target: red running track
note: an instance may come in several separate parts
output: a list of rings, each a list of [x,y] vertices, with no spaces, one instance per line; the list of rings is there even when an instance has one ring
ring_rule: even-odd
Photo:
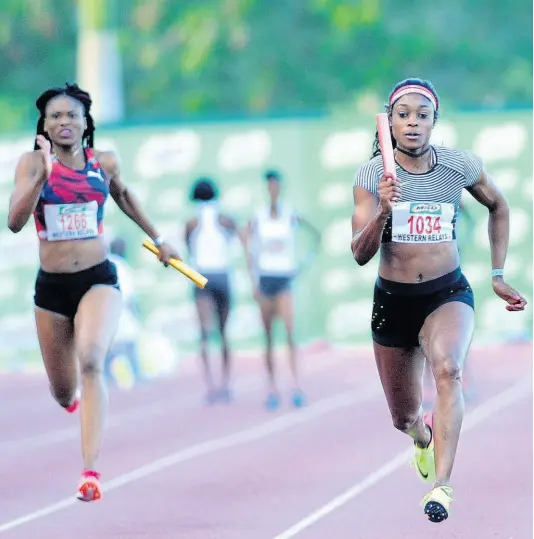
[[[42,376],[2,375],[0,385],[4,405],[0,412],[0,538],[5,539],[245,539],[408,539],[428,537],[439,539],[532,539],[532,348],[530,344],[472,350],[469,360],[476,377],[478,398],[468,405],[453,478],[454,498],[451,517],[442,524],[428,523],[418,503],[427,490],[407,463],[411,455],[411,440],[392,428],[370,350],[327,350],[303,357],[303,377],[310,401],[302,410],[293,410],[286,404],[275,414],[262,409],[264,382],[260,359],[254,358],[236,360],[236,399],[233,404],[208,407],[202,403],[200,376],[195,366],[190,365],[174,379],[155,382],[128,392],[112,392],[108,425],[100,466],[106,489],[102,502],[85,504],[73,498],[81,463],[77,416],[71,417],[53,403]]]

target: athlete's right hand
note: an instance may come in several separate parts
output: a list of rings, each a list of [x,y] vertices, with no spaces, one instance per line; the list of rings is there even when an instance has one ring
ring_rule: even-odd
[[[37,135],[36,142],[40,149],[38,150],[42,155],[44,170],[43,180],[46,180],[50,177],[52,170],[51,145],[50,142],[47,138],[42,135]]]
[[[378,185],[379,205],[383,214],[387,215],[392,211],[393,203],[399,201],[401,196],[401,192],[397,178],[392,173],[384,173],[380,180]]]
[[[523,311],[527,303],[525,299],[517,290],[512,287],[501,278],[494,278],[492,283],[495,294],[505,301],[507,303],[506,308],[509,311]]]

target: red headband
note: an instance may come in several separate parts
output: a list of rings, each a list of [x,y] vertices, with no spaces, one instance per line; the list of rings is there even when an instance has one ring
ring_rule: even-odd
[[[407,85],[396,90],[392,95],[389,102],[390,106],[398,99],[403,96],[409,93],[416,93],[424,96],[429,99],[432,103],[436,112],[438,108],[437,100],[433,93],[425,87],[418,85]]]

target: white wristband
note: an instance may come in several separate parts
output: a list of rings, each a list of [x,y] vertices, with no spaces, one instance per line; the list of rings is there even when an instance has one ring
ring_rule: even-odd
[[[503,269],[493,269],[492,272],[492,278],[500,276],[500,277],[504,276],[504,272]]]
[[[155,240],[154,238],[154,243],[156,246],[160,246],[165,241],[163,237],[164,236],[158,236]]]

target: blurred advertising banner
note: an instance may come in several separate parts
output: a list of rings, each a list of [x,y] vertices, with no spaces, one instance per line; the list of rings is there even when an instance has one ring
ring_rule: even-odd
[[[375,132],[374,114],[366,116],[336,119],[248,121],[97,129],[95,144],[98,150],[117,150],[121,158],[123,179],[133,190],[159,229],[173,242],[187,260],[183,236],[184,223],[195,211],[189,200],[190,185],[199,174],[212,177],[220,186],[222,208],[243,226],[268,199],[262,173],[270,167],[283,173],[283,197],[323,232],[321,251],[310,261],[306,256],[313,245],[305,230],[300,231],[299,252],[305,264],[295,283],[296,330],[299,343],[322,339],[341,344],[369,344],[373,286],[377,271],[378,256],[364,268],[356,265],[350,252],[353,175],[370,156]],[[508,313],[491,288],[491,264],[487,230],[488,212],[465,192],[463,200],[468,214],[459,220],[459,243],[463,270],[475,290],[477,323],[476,343],[532,338],[532,112],[509,112],[452,114],[437,123],[432,142],[472,150],[481,156],[489,173],[506,195],[511,207],[510,247],[505,269],[508,280],[526,295],[529,305],[525,313]],[[145,335],[158,335],[181,354],[197,350],[198,330],[192,284],[178,272],[157,263],[154,256],[141,247],[145,235],[118,210],[111,199],[107,204],[106,233],[109,240],[119,236],[127,242],[127,259],[133,269]],[[32,305],[34,279],[38,266],[36,234],[31,220],[22,232],[14,236],[4,225],[0,230],[0,365],[26,365],[38,360]],[[258,307],[253,298],[241,247],[237,241],[231,249],[235,264],[232,276],[234,302],[228,330],[234,349],[256,348],[264,344]],[[32,148],[32,133],[22,136],[0,138],[0,221],[6,223],[9,194],[12,188],[14,168],[21,153]],[[284,335],[277,327],[277,339],[283,341]]]

